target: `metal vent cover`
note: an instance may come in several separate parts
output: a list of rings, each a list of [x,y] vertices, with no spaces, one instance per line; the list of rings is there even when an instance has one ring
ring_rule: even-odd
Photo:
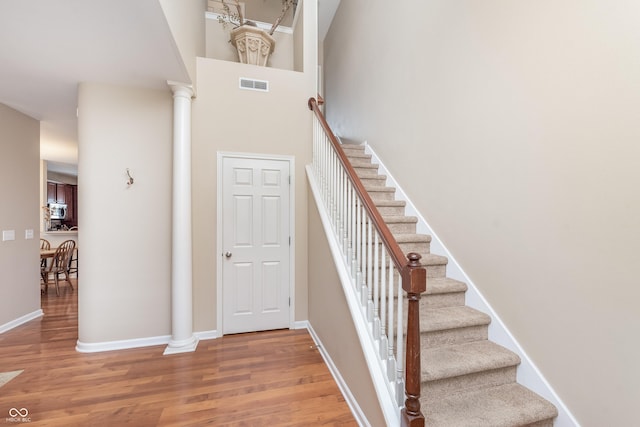
[[[267,92],[269,91],[269,82],[267,81],[253,79],[245,78],[240,77],[239,82],[239,86],[241,89],[252,90]]]

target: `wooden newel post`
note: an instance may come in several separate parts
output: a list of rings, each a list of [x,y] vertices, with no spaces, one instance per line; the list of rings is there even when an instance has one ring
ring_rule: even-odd
[[[405,406],[402,411],[402,427],[424,427],[425,420],[420,407],[421,368],[420,363],[420,347],[419,304],[421,293],[426,292],[426,270],[420,263],[421,255],[412,252],[407,255],[409,262],[402,272],[403,286],[404,291],[407,292],[408,304],[406,355]]]

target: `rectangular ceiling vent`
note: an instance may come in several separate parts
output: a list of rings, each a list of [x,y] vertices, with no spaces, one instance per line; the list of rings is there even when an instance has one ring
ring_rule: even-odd
[[[246,78],[240,78],[239,83],[240,81],[240,88],[243,89],[260,91],[267,92],[269,91],[269,82],[267,81],[258,80]]]

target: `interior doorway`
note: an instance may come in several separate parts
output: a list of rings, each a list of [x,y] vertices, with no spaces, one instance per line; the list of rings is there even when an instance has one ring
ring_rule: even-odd
[[[219,154],[218,165],[218,265],[219,273],[218,294],[219,326],[223,335],[228,334],[286,328],[291,327],[292,273],[292,215],[293,197],[291,177],[293,158],[235,154]]]

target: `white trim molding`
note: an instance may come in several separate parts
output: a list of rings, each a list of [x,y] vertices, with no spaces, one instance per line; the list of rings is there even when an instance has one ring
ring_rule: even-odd
[[[478,289],[427,222],[389,171],[369,144],[364,141],[365,153],[370,154],[372,163],[377,164],[379,168],[378,172],[387,176],[386,186],[396,188],[396,198],[406,202],[405,215],[417,217],[418,221],[416,228],[417,233],[431,235],[431,252],[448,257],[447,276],[467,284],[466,305],[488,314],[492,319],[489,325],[489,339],[494,342],[512,351],[520,356],[521,362],[517,370],[517,378],[518,382],[553,403],[557,408],[559,413],[554,423],[554,427],[579,427],[579,423],[514,337],[505,324]]]
[[[295,321],[293,327],[290,329],[296,329],[294,330],[301,329],[309,329],[310,327],[309,321],[307,320],[303,320],[305,321]]]
[[[93,343],[85,343],[78,340],[76,346],[76,351],[83,353],[92,353],[108,351],[121,350],[168,344],[171,338],[170,334],[165,336],[149,337],[132,339]]]
[[[221,336],[217,330],[211,330],[209,331],[204,331],[194,332],[194,335],[200,340],[208,340],[220,338]]]
[[[168,344],[171,339],[171,335],[164,335],[162,336],[150,337],[113,341],[94,343],[85,343],[78,340],[76,346],[76,351],[84,353],[90,353],[119,350],[122,350]],[[220,337],[217,330],[212,330],[210,331],[204,331],[194,332],[194,334],[198,340],[206,340],[215,339]]]
[[[258,21],[251,21],[255,22],[256,26],[261,29],[268,32],[272,28],[272,24],[264,22]],[[275,32],[290,34],[293,34],[293,29],[294,28],[280,25],[275,30]],[[219,17],[222,17],[222,15],[218,13],[206,11],[205,14],[205,18],[217,21]]]
[[[295,226],[296,222],[295,217],[295,203],[296,205],[295,192],[296,183],[295,176],[295,160],[294,156],[236,152],[229,152],[219,151],[217,154],[217,174],[216,178],[217,198],[216,202],[217,212],[216,237],[216,296],[217,302],[216,307],[217,317],[216,317],[218,337],[224,336],[223,319],[223,280],[222,271],[223,235],[222,231],[223,227],[222,221],[223,211],[222,176],[223,158],[232,158],[256,159],[286,161],[289,162],[290,183],[289,190],[289,235],[291,238],[290,246],[289,271],[290,277],[289,286],[290,308],[289,329],[296,329],[295,312],[296,302],[295,293],[295,263],[296,245]]]
[[[0,334],[1,334],[32,320],[43,316],[44,314],[42,308],[32,312],[24,315],[20,317],[6,323],[0,326]]]
[[[359,426],[368,427],[371,425],[365,415],[349,388],[347,384],[329,355],[326,351],[320,339],[308,321],[306,321],[306,327],[323,359],[333,377],[350,409]]]

